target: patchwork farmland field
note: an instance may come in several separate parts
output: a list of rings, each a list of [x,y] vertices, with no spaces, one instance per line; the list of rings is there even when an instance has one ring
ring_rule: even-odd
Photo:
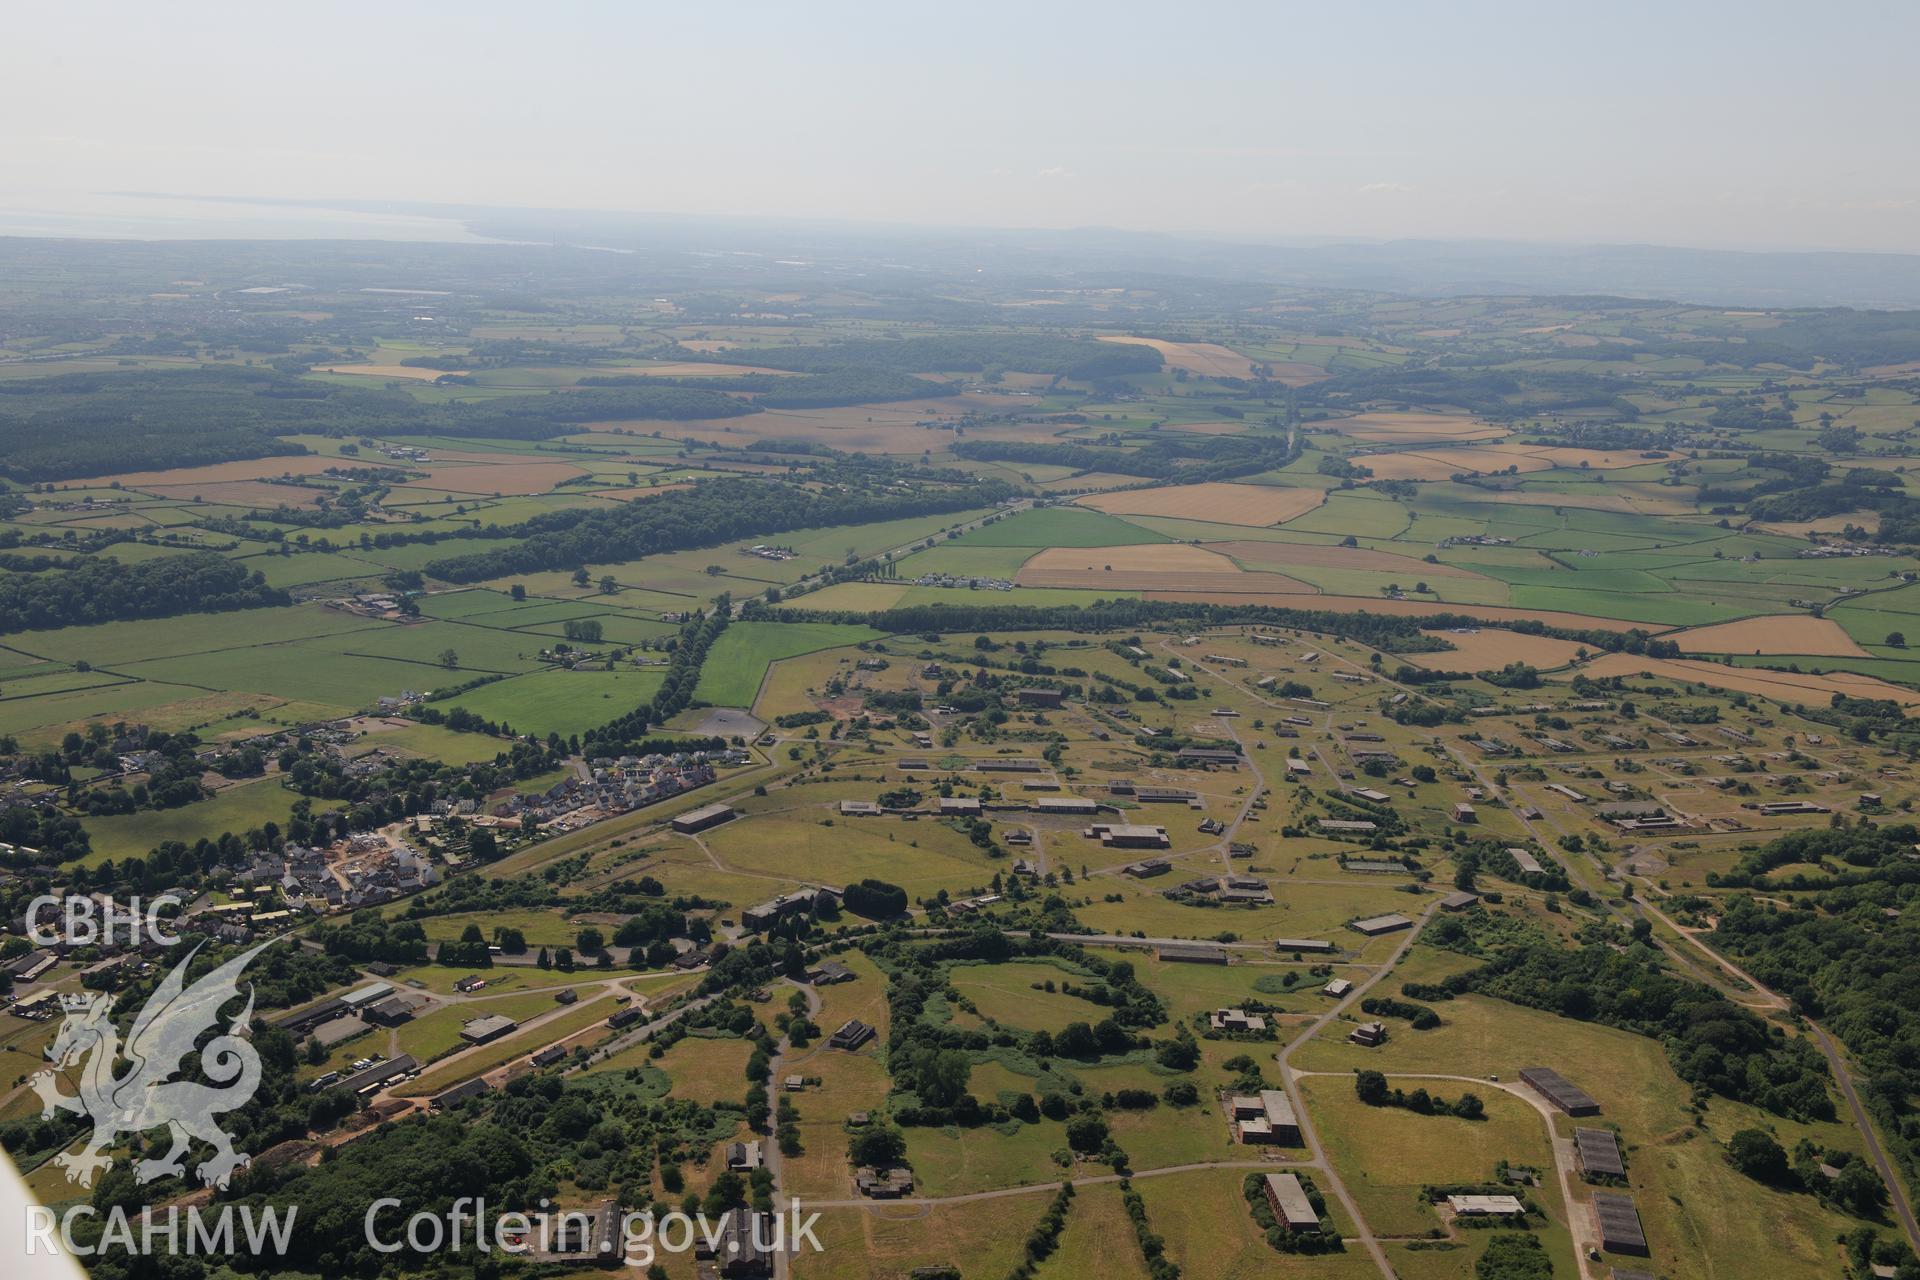
[[[1311,488],[1286,489],[1233,484],[1201,484],[1124,491],[1079,498],[1079,504],[1112,514],[1160,516],[1259,526],[1283,523],[1314,509],[1326,499],[1323,492]]]
[[[1905,1044],[1920,727],[1920,488],[1904,441],[1920,411],[1902,312],[1597,298],[1333,289],[1120,265],[1065,270],[1024,249],[867,252],[820,231],[805,254],[743,224],[702,233],[769,250],[679,253],[621,241],[611,214],[593,251],[515,234],[483,246],[0,243],[0,672],[0,903],[13,917],[0,1041],[23,1065],[0,1090],[0,1138],[44,1201],[156,1207],[194,1194],[188,1177],[76,1186],[55,1162],[83,1129],[39,1120],[31,1066],[56,1041],[58,996],[105,991],[123,1045],[167,958],[110,945],[41,948],[19,934],[41,893],[174,899],[199,972],[268,942],[249,972],[263,1087],[235,1130],[247,1198],[341,1206],[371,1186],[425,1199],[598,1206],[820,1204],[830,1249],[765,1268],[804,1280],[1137,1277],[1586,1275],[1615,1266],[1567,1145],[1575,1123],[1612,1132],[1657,1275],[1815,1279],[1901,1262],[1920,1168]],[[223,1256],[206,1267],[279,1277],[372,1275],[360,1254],[303,1242],[297,1264]],[[1517,1078],[1548,1064],[1591,1093],[1601,1111],[1574,1121]],[[1446,1203],[1450,1194],[1513,1194],[1525,1203],[1486,1232]],[[1299,1176],[1315,1225],[1276,1220],[1264,1176]]]

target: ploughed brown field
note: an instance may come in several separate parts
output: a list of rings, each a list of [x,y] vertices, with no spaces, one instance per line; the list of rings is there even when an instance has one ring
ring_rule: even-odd
[[[277,485],[258,480],[235,480],[206,483],[198,482],[174,485],[145,485],[140,491],[164,498],[190,501],[194,499],[240,507],[272,508],[279,506],[296,507],[314,505],[322,494],[322,490],[291,485]]]
[[[1521,662],[1543,670],[1566,665],[1582,652],[1592,652],[1575,642],[1496,629],[1484,629],[1466,633],[1447,631],[1433,633],[1455,646],[1451,651],[1398,655],[1409,663],[1435,670],[1469,673],[1500,669],[1513,662]]]
[[[1168,486],[1081,497],[1077,503],[1112,514],[1160,516],[1263,527],[1293,519],[1323,504],[1326,494],[1319,489],[1274,487],[1215,482],[1190,485]]]
[[[1871,656],[1834,620],[1799,614],[1767,616],[1687,629],[1665,637],[1676,641],[1684,652],[1739,654],[1831,656],[1867,657]]]

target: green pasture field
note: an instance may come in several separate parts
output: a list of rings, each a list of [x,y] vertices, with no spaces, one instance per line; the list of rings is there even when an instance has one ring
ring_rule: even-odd
[[[605,724],[650,701],[664,682],[664,667],[636,669],[628,667],[613,672],[584,670],[541,670],[484,685],[438,704],[442,709],[463,708],[493,722],[511,725],[516,732],[541,735],[557,732],[564,737]]]
[[[879,638],[881,633],[862,626],[820,623],[788,624],[768,623],[736,623],[728,627],[710,651],[694,694],[696,699],[714,706],[752,707],[769,664],[782,659]]]
[[[900,885],[911,897],[930,896],[943,888],[956,893],[989,884],[996,869],[985,854],[952,829],[925,820],[910,824],[892,818],[858,819],[831,816],[825,807],[767,813],[751,821],[718,827],[700,837],[729,871],[842,884],[872,877]],[[778,880],[769,880],[761,899],[778,892]]]
[[[1062,982],[1087,987],[1095,981],[1088,975],[1077,975],[1055,964],[1011,962],[1002,964],[954,966],[949,984],[977,1007],[979,1014],[1011,1029],[1058,1031],[1074,1020],[1091,1024],[1106,1016],[1102,1008],[1082,998],[1058,992]],[[1051,982],[1056,991],[1034,990],[1034,985]]]
[[[137,856],[142,857],[164,842],[176,840],[191,844],[202,836],[216,837],[225,832],[243,834],[272,820],[284,828],[298,794],[282,786],[277,778],[270,777],[225,788],[206,800],[171,809],[83,819],[91,844],[91,851],[82,862],[93,867],[108,859],[118,861]]]
[[[1464,1091],[1476,1092],[1486,1105],[1486,1119],[1473,1121],[1442,1115],[1424,1116],[1403,1108],[1366,1106],[1356,1098],[1350,1076],[1304,1078],[1299,1084],[1326,1152],[1372,1228],[1385,1235],[1415,1236],[1440,1222],[1434,1209],[1418,1201],[1419,1188],[1427,1184],[1495,1181],[1495,1165],[1501,1160],[1548,1170],[1553,1162],[1545,1119],[1529,1103],[1504,1092],[1455,1081],[1420,1081],[1390,1078],[1390,1084],[1410,1090],[1419,1086],[1452,1099]],[[1553,1216],[1560,1216],[1556,1184],[1549,1184],[1532,1195]],[[1572,1273],[1570,1242],[1563,1229],[1551,1242]]]
[[[8,637],[6,646],[18,652],[70,662],[83,660],[99,668],[157,658],[222,651],[378,628],[382,624],[318,605],[307,604],[284,608],[267,608],[21,632]]]

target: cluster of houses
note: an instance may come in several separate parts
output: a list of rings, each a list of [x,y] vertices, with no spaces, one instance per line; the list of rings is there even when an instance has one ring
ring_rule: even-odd
[[[990,577],[963,576],[944,573],[927,573],[915,579],[915,585],[956,589],[1011,591],[1015,585],[1011,580]]]
[[[236,889],[277,889],[289,909],[323,913],[378,905],[441,883],[444,874],[427,856],[395,837],[376,833],[354,833],[323,849],[288,843],[280,852],[256,851],[234,876]],[[256,911],[250,915],[257,925],[261,916]]]
[[[518,816],[523,827],[534,826],[559,831],[576,829],[615,815],[660,802],[715,781],[715,765],[740,763],[748,758],[742,750],[732,749],[713,753],[699,752],[595,758],[589,762],[587,779],[572,774],[539,795],[508,800],[500,816]]]

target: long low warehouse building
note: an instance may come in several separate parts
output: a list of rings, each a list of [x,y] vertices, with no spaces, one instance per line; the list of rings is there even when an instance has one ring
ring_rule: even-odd
[[[1583,1116],[1599,1114],[1600,1107],[1596,1100],[1552,1068],[1542,1067],[1527,1067],[1520,1072],[1521,1080],[1560,1110],[1571,1116]]]

